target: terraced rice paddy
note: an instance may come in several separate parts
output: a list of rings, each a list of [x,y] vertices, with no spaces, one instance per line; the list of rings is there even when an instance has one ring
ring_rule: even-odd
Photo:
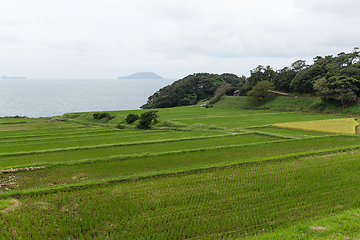
[[[348,210],[359,208],[360,164],[360,139],[357,135],[334,134],[275,128],[271,125],[277,123],[336,119],[340,116],[313,115],[307,114],[183,107],[174,109],[160,109],[160,128],[144,131],[125,125],[126,129],[118,129],[113,125],[91,124],[90,114],[73,114],[74,119],[0,119],[0,236],[6,239],[180,239],[186,238],[215,239],[235,239],[267,234],[296,224],[333,215]],[[129,112],[114,112],[118,119],[124,119]]]
[[[329,133],[352,134],[356,134],[356,128],[359,124],[355,119],[351,118],[348,118],[344,119],[340,119],[322,120],[316,121],[300,122],[282,123],[278,124],[274,124],[273,126],[283,128],[297,129],[302,130],[313,131]]]

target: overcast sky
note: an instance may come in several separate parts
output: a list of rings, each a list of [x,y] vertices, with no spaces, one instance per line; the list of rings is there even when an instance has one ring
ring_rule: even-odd
[[[137,72],[151,71],[165,78],[179,79],[191,74],[200,72],[221,73],[228,72],[248,76],[250,70],[260,65],[269,65],[275,69],[280,69],[299,59],[306,60],[308,64],[312,64],[312,58],[316,56],[335,55],[342,51],[351,52],[353,48],[360,45],[360,0],[194,0],[0,0],[0,75],[15,76],[24,76],[28,78],[55,79],[112,79]]]

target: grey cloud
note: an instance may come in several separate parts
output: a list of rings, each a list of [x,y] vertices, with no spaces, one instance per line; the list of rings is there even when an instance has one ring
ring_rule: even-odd
[[[360,24],[358,15],[352,12],[360,6],[356,1],[264,0],[245,1],[241,0],[151,0],[118,1],[114,0],[71,0],[53,1],[35,0],[29,1],[11,0],[5,7],[5,12],[16,12],[14,16],[0,15],[0,51],[7,61],[0,61],[4,68],[14,69],[18,66],[19,71],[28,72],[29,76],[60,74],[58,77],[84,76],[84,78],[102,77],[101,72],[105,75],[114,77],[131,74],[131,71],[154,71],[164,77],[182,77],[188,73],[205,71],[214,72],[233,72],[237,74],[248,74],[249,70],[260,64],[281,68],[299,59],[311,59],[317,55],[336,54],[341,51],[351,51],[357,44],[360,34],[356,30]],[[0,73],[4,75],[18,75],[15,73]],[[45,69],[52,69],[48,73]]]
[[[347,18],[352,16],[359,17],[358,15],[360,6],[360,2],[356,0],[344,0],[340,1],[336,0],[315,0],[317,1],[311,0],[293,0],[295,6],[306,11],[311,11],[312,13],[319,14],[326,13],[343,17]]]

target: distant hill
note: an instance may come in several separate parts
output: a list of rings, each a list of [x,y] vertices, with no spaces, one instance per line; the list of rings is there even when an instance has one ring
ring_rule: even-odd
[[[19,77],[11,76],[13,77],[2,76],[1,79],[27,79],[24,77]]]
[[[162,77],[155,74],[156,73],[150,72],[140,72],[127,76],[117,78],[119,79],[162,79]]]

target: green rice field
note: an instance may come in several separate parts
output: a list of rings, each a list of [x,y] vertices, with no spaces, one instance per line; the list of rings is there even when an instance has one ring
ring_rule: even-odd
[[[304,232],[303,239],[318,239],[311,229],[320,221],[333,218],[341,219],[342,214],[356,212],[360,207],[360,137],[355,134],[337,134],[272,127],[277,123],[302,122],[348,118],[344,115],[333,115],[220,108],[204,108],[196,106],[159,109],[159,122],[149,130],[141,130],[134,127],[136,123],[128,125],[124,120],[129,113],[139,114],[147,110],[117,111],[109,112],[114,118],[106,123],[93,119],[92,113],[69,113],[61,117],[32,119],[26,118],[0,118],[0,239],[242,239],[246,238],[263,239],[299,239]],[[360,239],[360,227],[352,226],[358,234],[339,230],[339,237],[333,232],[329,235],[324,234],[324,239]]]

